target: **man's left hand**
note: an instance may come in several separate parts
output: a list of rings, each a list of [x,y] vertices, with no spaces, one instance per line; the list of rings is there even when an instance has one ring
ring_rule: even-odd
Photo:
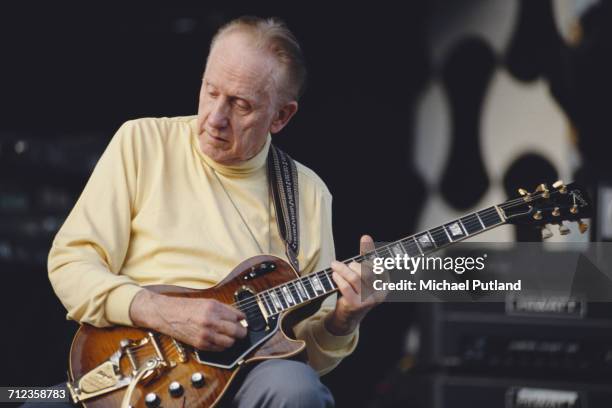
[[[331,265],[333,272],[332,276],[342,295],[338,298],[335,310],[326,317],[325,324],[326,329],[332,334],[338,336],[349,334],[354,331],[365,316],[372,308],[384,300],[384,295],[376,291],[367,291],[371,292],[367,297],[363,298],[362,289],[366,285],[371,285],[372,272],[362,271],[362,264],[355,262],[351,262],[348,266],[341,262],[335,261]],[[374,249],[373,239],[369,236],[365,235],[360,239],[360,253],[363,254]]]

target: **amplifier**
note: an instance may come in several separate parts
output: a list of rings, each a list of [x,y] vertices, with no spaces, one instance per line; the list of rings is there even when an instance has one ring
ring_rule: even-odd
[[[476,407],[491,408],[608,408],[612,406],[612,384],[599,384],[581,383],[577,382],[529,380],[513,378],[496,378],[461,375],[434,374],[436,375],[410,375],[396,378],[394,384],[369,405],[373,407],[391,407],[408,406],[416,408],[472,408]]]
[[[571,300],[525,300],[508,299],[506,303],[452,303],[419,305],[418,319],[407,336],[410,354],[416,354],[419,367],[436,367],[469,372],[541,375],[548,378],[559,377],[582,378],[586,380],[595,380],[612,377],[612,305],[607,303],[590,303]],[[415,353],[415,337],[419,340],[418,352]]]

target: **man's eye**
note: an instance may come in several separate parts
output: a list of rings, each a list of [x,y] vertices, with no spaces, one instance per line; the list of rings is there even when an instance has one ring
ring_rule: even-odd
[[[207,94],[212,98],[216,98],[218,95],[218,93],[213,91],[208,91]]]
[[[249,104],[243,101],[239,100],[235,100],[234,103],[235,106],[239,109],[244,111],[248,111],[250,108]]]

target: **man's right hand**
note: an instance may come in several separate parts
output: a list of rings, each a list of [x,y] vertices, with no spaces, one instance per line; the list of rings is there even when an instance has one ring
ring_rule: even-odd
[[[193,346],[200,350],[221,351],[232,346],[236,340],[246,336],[248,330],[239,322],[246,318],[242,312],[230,306],[213,299],[197,299],[166,296],[144,289],[137,293],[130,306],[130,316],[134,324],[139,327],[152,329],[172,337],[180,341]]]

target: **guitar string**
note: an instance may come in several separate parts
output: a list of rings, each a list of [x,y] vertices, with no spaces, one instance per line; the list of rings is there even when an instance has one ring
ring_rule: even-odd
[[[274,306],[276,305],[269,293],[285,285],[293,297],[302,298],[297,289],[292,290],[287,284],[292,283],[295,287],[295,282],[299,281],[305,287],[304,277],[309,281],[311,277],[316,276],[320,281],[324,274],[332,282],[330,278],[331,267],[327,269],[295,279],[268,289],[259,293],[253,298],[247,300],[235,302],[232,306],[238,307],[245,312],[258,309],[257,303],[258,301],[257,296],[261,297],[270,304]],[[412,238],[429,232],[434,240],[434,246],[437,237],[444,237],[446,234],[444,227],[452,222],[433,228],[434,229],[415,234],[375,249],[374,252],[379,252],[398,244],[402,245],[402,241],[408,241]],[[499,223],[483,228],[479,228],[482,226],[475,215],[477,214],[484,218],[498,212],[494,206],[462,217],[463,219],[472,216],[477,219],[463,226],[471,227],[478,226],[479,232],[482,232],[495,226]],[[515,204],[521,204],[528,203],[522,198],[517,198],[497,206],[505,209],[509,209],[516,206]],[[312,287],[312,283],[308,282],[308,284],[315,295],[307,300],[314,299],[324,295],[336,289],[333,284],[331,290],[328,292],[322,284],[324,292],[320,294]],[[276,295],[281,303],[281,311],[272,313],[274,316],[292,305],[288,304],[286,308],[282,305],[288,302],[283,300],[282,290],[281,293]],[[357,259],[363,260],[365,255],[359,255],[341,262],[346,264]],[[418,248],[414,242],[406,242],[412,248]],[[532,199],[541,197],[543,194],[533,196]],[[446,242],[444,246],[458,240]],[[461,239],[466,238],[470,235],[465,235]],[[436,245],[434,249],[441,248]],[[305,288],[307,296],[308,294],[307,288]]]
[[[324,282],[323,275],[331,282],[333,282],[330,278],[331,268],[326,269],[285,283],[261,292],[258,294],[265,302],[274,305],[278,304],[273,301],[268,293],[276,290],[276,289],[285,285],[290,292],[293,298],[293,305],[285,300],[282,292],[275,295],[281,303],[281,311],[296,304],[295,298],[301,299],[302,297],[296,287],[295,282],[300,281],[303,286],[306,286],[303,278],[309,279],[315,275],[320,281]],[[413,237],[408,237],[376,249],[375,252],[382,252],[389,249],[392,245],[400,244],[405,248],[409,248],[406,252],[417,247],[416,243],[407,240]],[[257,310],[258,307],[254,307],[257,302],[257,298],[247,300],[235,303],[244,311]],[[328,293],[335,289],[335,283],[331,285],[331,290],[329,290],[323,285],[324,293],[320,293],[316,290],[312,288],[312,283],[309,282],[307,288],[309,285],[314,296],[306,300],[310,300],[319,297]],[[447,235],[442,226],[432,229],[430,232],[435,242],[440,240],[436,238]],[[364,259],[364,255],[360,255],[351,259],[344,261],[346,263],[352,260],[360,260]],[[482,212],[484,217],[491,215],[493,210],[486,212]],[[474,221],[472,226],[476,225],[480,225],[480,221]],[[457,241],[448,241],[444,246]],[[465,233],[461,239],[469,237]],[[272,315],[279,313],[275,309],[271,309],[275,311]],[[484,228],[489,229],[495,225]],[[294,289],[288,284],[292,283]],[[435,249],[440,248],[436,245]]]
[[[232,304],[246,312],[257,309],[258,296],[274,306],[276,304],[268,293],[273,292],[279,288],[286,285],[292,296],[300,298],[297,289],[292,290],[288,284],[291,283],[295,286],[295,282],[300,281],[303,286],[305,286],[304,277],[315,295],[307,300],[314,299],[324,295],[336,289],[333,285],[331,290],[327,291],[323,285],[324,292],[320,294],[313,288],[310,282],[310,278],[315,276],[319,279],[325,275],[329,280],[331,268],[313,273],[273,287],[259,293],[253,298]],[[415,234],[375,249],[375,252],[380,252],[393,246],[408,241],[417,236],[429,232],[435,240],[440,237],[446,237],[445,226],[453,222],[449,222],[433,229]],[[486,217],[498,212],[495,205],[486,209],[478,211],[461,218],[466,218],[478,214],[482,217]],[[522,198],[518,198],[496,206],[505,209],[509,209],[515,207],[519,204],[529,203]],[[293,306],[285,301],[281,292],[280,294],[276,294],[282,306],[280,311],[276,311],[271,315],[276,315],[287,308]],[[499,222],[483,229],[481,227],[480,222],[476,219],[472,223],[467,225],[473,227],[477,225],[480,233],[500,224]],[[346,264],[352,261],[365,259],[363,255],[359,255],[341,262]],[[435,246],[435,250],[458,240],[453,241],[451,240],[440,246]],[[418,248],[414,242],[406,242],[414,248]],[[543,196],[543,193],[538,195],[532,196],[533,199]],[[460,240],[469,236],[465,235]],[[287,307],[282,305],[287,303]]]
[[[319,279],[325,274],[329,280],[331,268],[327,269],[295,279],[295,280],[284,283],[268,289],[257,294],[266,301],[274,306],[275,304],[268,293],[274,291],[279,288],[290,283],[299,281],[304,285],[303,279],[315,276]],[[375,249],[374,252],[380,252],[383,250],[388,249],[392,246],[422,234],[429,232],[436,242],[436,238],[445,237],[446,233],[443,227],[453,222],[449,222],[433,229],[407,237]],[[257,303],[258,299],[257,297],[235,303],[232,305],[238,307],[244,311],[257,310],[258,306],[254,307]],[[495,206],[473,213],[461,218],[466,218],[478,214],[485,218],[497,212]],[[517,206],[514,204],[523,204],[527,202],[522,198],[517,198],[497,206],[504,209],[508,209]],[[282,294],[276,294],[281,304],[281,310],[271,314],[275,315],[287,308],[293,306],[288,304],[286,308],[283,304],[287,304]],[[312,291],[315,295],[307,300],[314,299],[324,295],[336,289],[333,285],[329,292],[323,285],[324,292],[320,294],[311,287]],[[481,228],[480,221],[474,220],[470,226],[479,226],[479,232],[489,229],[501,223],[497,223],[483,229]],[[363,260],[365,255],[359,255],[342,262],[345,264],[355,260]],[[436,245],[434,250],[447,245],[458,240],[447,242],[439,247]],[[414,248],[418,248],[414,242],[408,242]],[[288,287],[289,290],[297,295],[297,290],[292,291],[290,287]],[[531,197],[538,198],[544,194]],[[468,237],[466,234],[462,239]],[[313,285],[309,281],[309,286]]]

